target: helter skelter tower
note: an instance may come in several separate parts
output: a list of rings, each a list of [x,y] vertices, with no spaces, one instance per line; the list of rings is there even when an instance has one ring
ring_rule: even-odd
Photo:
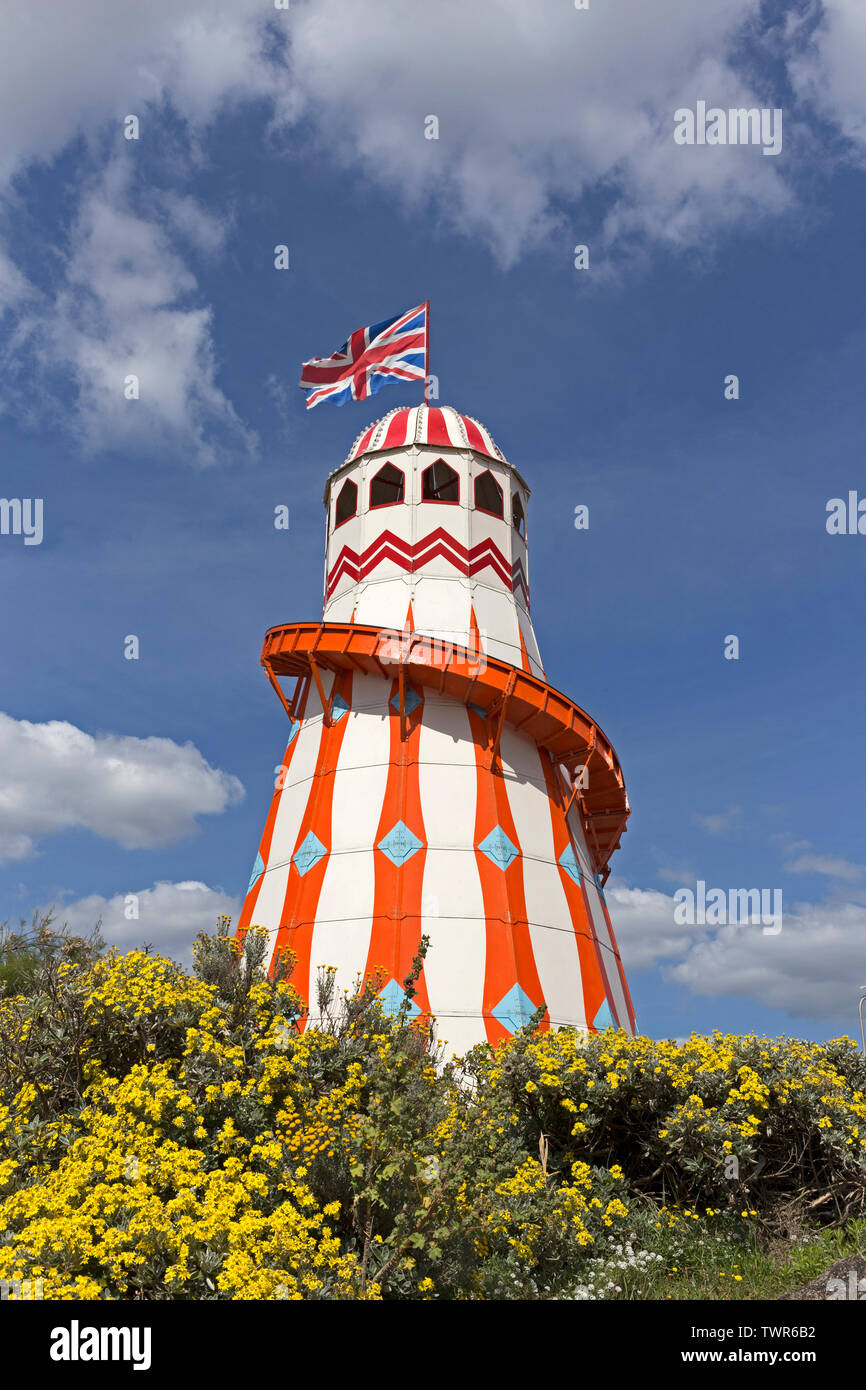
[[[543,1027],[570,1025],[593,1032],[611,1024],[634,1034],[634,1015],[603,892],[610,859],[625,828],[629,806],[619,762],[606,736],[585,712],[547,683],[530,617],[526,484],[480,423],[446,406],[395,409],[364,430],[325,486],[327,533],[323,619],[269,629],[261,662],[289,717],[290,735],[237,930],[257,924],[269,930],[273,952],[287,946],[297,955],[293,981],[315,1016],[317,967],[336,966],[338,987],[353,990],[359,977],[374,977],[387,1006],[396,1007],[423,933],[431,943],[410,1012],[434,1014],[439,1035],[457,1055],[483,1039],[495,1044],[519,1030],[544,1003]]]

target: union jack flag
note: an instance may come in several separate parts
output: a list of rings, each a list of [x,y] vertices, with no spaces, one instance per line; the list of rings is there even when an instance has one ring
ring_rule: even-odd
[[[339,406],[350,400],[364,400],[390,382],[425,381],[427,373],[428,321],[429,301],[404,313],[369,327],[359,329],[329,358],[314,358],[302,364],[301,387],[308,389],[306,408],[310,409],[322,401],[331,401]]]

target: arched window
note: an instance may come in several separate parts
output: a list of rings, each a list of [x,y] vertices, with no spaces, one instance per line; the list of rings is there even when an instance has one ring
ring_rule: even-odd
[[[502,488],[489,470],[476,477],[474,483],[474,499],[476,508],[497,517],[502,518],[504,514]]]
[[[515,493],[512,502],[512,520],[514,529],[521,537],[525,537],[525,515],[522,503],[519,494]]]
[[[335,510],[335,529],[352,517],[356,515],[357,509],[357,486],[352,480],[346,480],[337,498]]]
[[[440,458],[422,472],[422,500],[452,503],[459,503],[459,478],[457,472]]]
[[[372,479],[370,487],[370,507],[373,508],[391,505],[403,502],[404,498],[404,473],[388,461]]]

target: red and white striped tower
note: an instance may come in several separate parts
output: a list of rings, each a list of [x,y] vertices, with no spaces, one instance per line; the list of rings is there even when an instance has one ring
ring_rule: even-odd
[[[388,1006],[396,1006],[423,933],[431,942],[411,1012],[432,1012],[452,1053],[506,1038],[546,1004],[543,1027],[570,1025],[593,1031],[612,1023],[633,1034],[634,1013],[602,890],[630,811],[615,751],[591,717],[546,682],[529,610],[526,484],[481,424],[449,407],[423,406],[393,410],[364,431],[326,485],[327,545],[323,620],[273,628],[267,633],[261,661],[291,720],[290,736],[237,931],[256,923],[270,930],[273,951],[287,947],[297,955],[293,981],[315,1012],[317,967],[336,966],[340,988],[353,989],[359,977],[374,977]],[[290,695],[280,683],[295,678]]]

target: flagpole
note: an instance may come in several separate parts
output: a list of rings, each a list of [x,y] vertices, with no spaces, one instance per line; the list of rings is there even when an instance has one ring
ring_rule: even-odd
[[[425,378],[424,401],[425,405],[429,407],[429,346],[430,324],[430,300],[426,301],[426,323],[425,346]]]

